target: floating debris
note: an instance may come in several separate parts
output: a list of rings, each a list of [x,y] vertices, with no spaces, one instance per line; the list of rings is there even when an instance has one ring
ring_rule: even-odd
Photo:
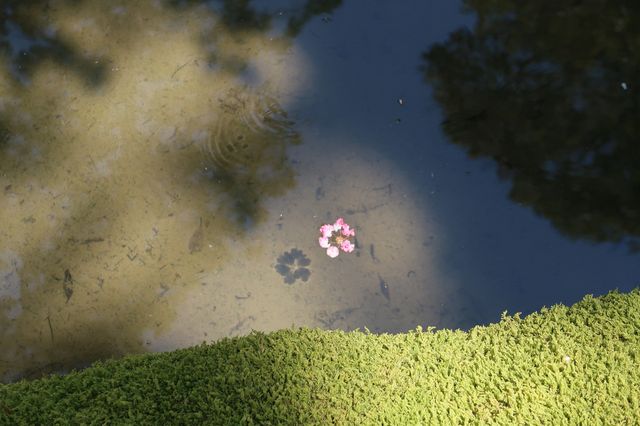
[[[376,264],[380,262],[378,258],[376,257],[375,252],[375,248],[373,244],[370,244],[370,255],[374,263],[376,263]]]
[[[46,318],[48,323],[50,334],[51,342],[54,343],[54,336],[53,329],[50,317],[50,315],[49,314]]]
[[[199,225],[190,238],[188,245],[189,253],[192,254],[195,252],[199,252],[202,250],[204,238],[204,227],[202,217],[200,217],[199,221]]]
[[[68,303],[73,294],[73,290],[72,286],[74,282],[71,274],[69,270],[70,269],[66,269],[64,273],[63,286],[63,290],[66,298],[66,302],[64,303]]]
[[[246,323],[251,321],[255,321],[255,317],[253,316],[249,316],[241,320],[230,330],[228,335],[231,336],[235,333],[239,331]]]
[[[333,328],[336,321],[343,321],[349,317],[352,313],[359,309],[351,307],[330,313],[324,310],[315,314],[314,316],[315,320],[323,324],[325,328],[329,329]]]
[[[24,223],[27,223],[32,224],[36,222],[36,219],[31,215],[28,217],[26,217],[22,219],[23,224]]]
[[[378,274],[380,290],[382,295],[389,301],[390,301],[390,295],[389,288],[388,284],[384,281],[380,275]]]
[[[250,298],[251,296],[251,292],[247,292],[246,294],[242,295],[235,295],[234,297],[238,300],[245,300]]]

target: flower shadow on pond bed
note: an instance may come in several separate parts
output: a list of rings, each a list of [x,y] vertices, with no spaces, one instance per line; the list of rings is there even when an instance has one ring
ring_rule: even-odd
[[[275,269],[278,273],[284,277],[284,283],[292,285],[298,278],[305,282],[310,278],[311,271],[307,267],[311,262],[309,258],[300,250],[295,247],[288,252],[284,253],[278,257]]]

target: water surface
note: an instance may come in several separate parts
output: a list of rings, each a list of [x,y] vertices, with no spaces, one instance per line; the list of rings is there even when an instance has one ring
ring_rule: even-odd
[[[302,326],[395,333],[423,326],[462,328],[497,321],[503,311],[527,313],[546,305],[577,302],[584,294],[631,289],[640,282],[640,263],[634,250],[640,229],[637,118],[632,11],[613,7],[577,6],[518,6],[515,1],[500,9],[490,1],[467,1],[468,13],[462,13],[462,2],[434,1],[131,2],[67,1],[3,2],[0,132],[0,366],[3,381],[61,371],[125,353],[167,350],[252,332]],[[357,251],[331,260],[317,244],[318,226],[342,217],[357,230]],[[613,25],[581,26],[597,17]]]

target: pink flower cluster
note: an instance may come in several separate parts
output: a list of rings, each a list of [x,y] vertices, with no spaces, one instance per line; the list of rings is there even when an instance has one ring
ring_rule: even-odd
[[[355,246],[349,238],[355,236],[355,230],[345,223],[343,218],[338,218],[334,224],[325,224],[321,226],[319,230],[321,235],[319,238],[319,243],[322,248],[327,248],[326,252],[329,257],[334,258],[339,255],[339,250],[349,253],[355,249]]]

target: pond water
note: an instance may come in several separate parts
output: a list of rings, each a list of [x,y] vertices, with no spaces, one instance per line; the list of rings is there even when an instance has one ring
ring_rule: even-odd
[[[0,90],[0,378],[5,382],[81,367],[99,359],[149,351],[163,351],[250,333],[292,327],[403,332],[420,325],[463,329],[498,321],[502,311],[526,313],[558,303],[572,304],[585,295],[629,290],[640,283],[640,168],[637,74],[636,6],[553,4],[481,1],[443,1],[166,1],[117,2],[52,0],[2,3]],[[318,244],[319,227],[342,216],[356,231],[356,251],[329,258]]]

